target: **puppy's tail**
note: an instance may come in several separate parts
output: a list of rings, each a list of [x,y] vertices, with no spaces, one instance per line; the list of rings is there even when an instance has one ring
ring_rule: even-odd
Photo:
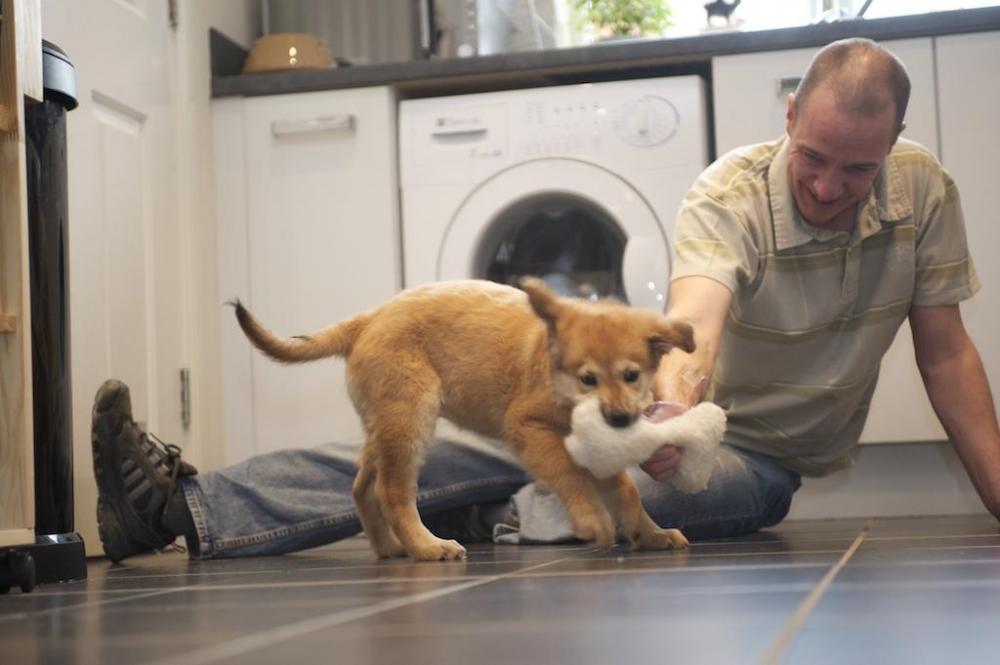
[[[367,324],[370,315],[361,314],[345,321],[327,327],[307,335],[288,338],[276,335],[261,325],[237,299],[227,303],[234,306],[238,323],[252,344],[274,360],[287,363],[305,362],[331,356],[347,356],[350,352],[355,340]]]

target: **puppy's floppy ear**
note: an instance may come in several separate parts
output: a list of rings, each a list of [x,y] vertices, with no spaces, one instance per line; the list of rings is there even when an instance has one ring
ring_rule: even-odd
[[[657,322],[655,332],[647,338],[652,353],[657,363],[661,356],[667,353],[674,347],[678,347],[691,354],[695,349],[694,334],[692,326],[686,322],[664,317]]]
[[[524,277],[519,282],[519,286],[528,296],[530,304],[536,315],[551,324],[559,317],[562,306],[559,296],[543,280],[533,277]]]

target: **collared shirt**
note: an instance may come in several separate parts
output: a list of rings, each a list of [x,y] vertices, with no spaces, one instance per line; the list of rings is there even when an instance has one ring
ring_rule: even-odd
[[[886,158],[867,198],[859,205],[857,223],[852,233],[814,227],[799,215],[788,181],[788,138],[741,148],[720,158],[701,175],[683,202],[676,227],[673,279],[697,275],[716,279],[732,291],[733,299],[707,397],[728,411],[727,443],[771,455],[786,466],[806,475],[822,475],[851,464],[850,454],[861,435],[878,375],[879,363],[912,306],[952,305],[972,296],[980,286],[969,255],[957,187],[934,156],[919,144],[900,139]]]

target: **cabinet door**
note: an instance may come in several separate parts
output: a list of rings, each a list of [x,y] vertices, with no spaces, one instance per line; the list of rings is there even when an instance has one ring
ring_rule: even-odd
[[[713,84],[717,149],[719,155],[739,146],[777,138],[784,133],[787,94],[792,91],[818,49],[809,48],[784,51],[721,57],[713,60]],[[942,440],[946,438],[927,398],[915,363],[911,332],[905,321],[882,362],[879,383],[873,399],[867,424],[861,438],[862,443]],[[883,45],[903,61],[910,76],[912,92],[906,116],[905,137],[920,143],[939,155],[936,102],[937,96],[933,42],[931,38],[886,41]]]
[[[305,334],[370,308],[391,297],[401,285],[395,150],[395,100],[387,87],[254,98],[244,100],[245,195],[247,292],[240,294],[265,325],[282,335]],[[252,351],[250,361],[253,450],[226,456],[229,463],[247,454],[292,447],[309,447],[332,441],[360,441],[361,427],[347,396],[342,360],[332,359],[299,365],[280,365]]]
[[[1000,327],[1000,309],[997,305],[1000,286],[1000,264],[994,254],[1000,246],[1000,227],[995,196],[1000,176],[1000,74],[1000,31],[937,38],[936,43],[939,79],[939,108],[941,131],[941,153],[943,164],[958,185],[966,224],[969,247],[983,288],[975,297],[961,305],[962,318],[978,349],[991,384],[995,407],[1000,411],[1000,345],[996,342]]]

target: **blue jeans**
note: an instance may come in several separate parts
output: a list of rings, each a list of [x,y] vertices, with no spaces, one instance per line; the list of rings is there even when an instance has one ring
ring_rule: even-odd
[[[356,469],[354,447],[332,444],[312,449],[282,451],[260,455],[219,471],[180,479],[197,531],[197,539],[187,539],[192,558],[219,558],[283,554],[334,542],[362,531],[350,492]],[[787,514],[793,493],[800,485],[800,477],[767,457],[724,445],[720,447],[708,489],[698,494],[683,494],[635,469],[633,475],[648,513],[660,526],[681,528],[687,537],[695,540],[747,534],[778,523]],[[431,446],[418,482],[418,508],[426,516],[455,507],[512,498],[521,524],[514,529],[498,526],[493,535],[498,543],[562,542],[573,539],[568,519],[558,499],[538,488],[515,463],[459,444],[440,441]]]

